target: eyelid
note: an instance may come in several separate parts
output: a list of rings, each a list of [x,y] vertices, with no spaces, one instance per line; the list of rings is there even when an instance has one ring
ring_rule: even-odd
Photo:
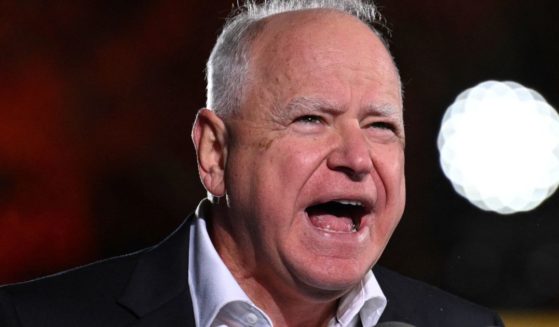
[[[362,126],[369,127],[384,127],[388,129],[395,130],[399,129],[399,125],[397,121],[395,121],[392,119],[388,119],[381,117],[376,117],[374,118],[365,120],[365,122]]]
[[[399,120],[383,119],[375,120],[369,123],[365,124],[365,128],[375,128],[378,130],[385,132],[391,132],[396,137],[403,139],[404,137],[404,128],[402,124],[401,124]]]
[[[368,126],[379,127],[383,129],[389,129],[396,132],[397,128],[393,122],[383,121],[376,121],[369,124],[368,125]]]
[[[299,116],[294,119],[294,122],[313,123],[320,123],[324,122],[324,118],[319,115],[313,114],[305,114]]]

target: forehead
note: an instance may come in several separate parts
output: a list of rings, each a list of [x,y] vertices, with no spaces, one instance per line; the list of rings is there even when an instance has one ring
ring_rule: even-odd
[[[341,89],[335,82],[352,86],[367,83],[368,87],[375,88],[385,93],[391,93],[401,103],[399,75],[390,55],[377,35],[366,25],[354,17],[338,11],[321,9],[285,13],[269,17],[264,21],[261,32],[254,41],[251,48],[248,73],[249,88],[255,89],[260,93],[272,93],[276,97],[282,97],[277,93],[310,92],[314,89],[326,90]]]

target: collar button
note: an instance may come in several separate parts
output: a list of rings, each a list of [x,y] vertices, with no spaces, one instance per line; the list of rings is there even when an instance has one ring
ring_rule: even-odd
[[[258,317],[253,313],[249,313],[245,315],[244,319],[248,326],[254,326],[258,321]]]

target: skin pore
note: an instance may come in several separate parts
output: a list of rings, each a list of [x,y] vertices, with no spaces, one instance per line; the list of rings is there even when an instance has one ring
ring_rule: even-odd
[[[212,209],[210,235],[219,255],[248,296],[271,317],[275,326],[324,326],[335,314],[338,300],[360,282],[382,253],[403,212],[405,199],[404,158],[404,135],[399,77],[390,55],[381,41],[369,28],[354,17],[333,10],[303,10],[268,17],[261,33],[252,44],[247,82],[244,86],[239,113],[225,118],[216,116],[211,110],[203,109],[199,112],[193,131],[202,182],[208,191],[220,199]]]

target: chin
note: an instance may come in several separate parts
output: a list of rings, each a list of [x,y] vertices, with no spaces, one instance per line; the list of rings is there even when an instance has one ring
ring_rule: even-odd
[[[299,269],[291,270],[297,280],[303,287],[316,296],[323,297],[338,297],[352,289],[355,285],[359,284],[369,269],[370,265],[366,265],[362,263],[356,263],[355,261],[349,262],[345,260],[338,262],[340,260],[325,260],[328,262],[313,262],[313,264],[304,266]]]

